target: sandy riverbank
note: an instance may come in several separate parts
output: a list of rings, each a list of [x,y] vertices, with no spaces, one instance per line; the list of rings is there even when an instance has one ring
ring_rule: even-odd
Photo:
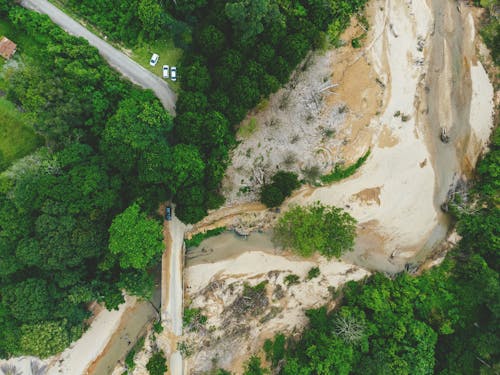
[[[194,229],[219,223],[238,228],[264,229],[272,225],[276,215],[265,211],[252,203],[264,177],[278,169],[293,170],[303,177],[304,169],[315,159],[321,171],[340,161],[350,164],[371,148],[371,156],[354,176],[325,187],[304,187],[285,203],[282,210],[291,204],[308,204],[318,200],[344,208],[359,221],[356,249],[345,259],[368,268],[392,272],[400,270],[406,263],[418,261],[446,237],[450,222],[440,207],[456,184],[468,177],[477,159],[485,149],[492,126],[493,102],[493,88],[481,64],[476,57],[476,34],[470,8],[450,0],[415,1],[393,0],[376,0],[369,3],[367,10],[370,28],[362,49],[354,49],[348,41],[360,33],[355,21],[342,37],[346,42],[345,47],[312,57],[306,71],[293,78],[293,87],[283,89],[271,97],[267,109],[250,114],[260,123],[254,133],[245,137],[233,153],[233,161],[223,186],[230,205],[214,212]],[[311,106],[308,100],[326,76],[334,87],[320,99],[320,107]],[[286,150],[295,151],[295,163],[285,164]],[[451,141],[445,144],[440,139],[441,129],[445,129]],[[241,186],[251,186],[250,192],[244,195],[240,190]],[[285,98],[288,108],[279,109]]]
[[[320,257],[306,260],[288,255],[273,255],[260,251],[250,251],[233,258],[209,264],[193,265],[185,268],[186,286],[189,293],[190,307],[200,307],[208,319],[205,326],[211,328],[200,332],[185,332],[183,340],[191,346],[194,354],[188,361],[188,373],[199,371],[209,371],[213,363],[212,358],[217,358],[217,366],[229,369],[236,374],[241,373],[243,363],[254,349],[260,347],[265,339],[279,332],[289,333],[299,332],[307,322],[305,314],[306,309],[321,307],[330,299],[334,290],[349,280],[358,280],[368,275],[367,271],[353,265],[336,261],[329,261]],[[239,317],[234,312],[231,307],[242,291],[244,283],[255,285],[266,280],[268,303],[262,311]],[[297,285],[290,286],[285,285],[284,278],[291,274],[297,275],[301,281]],[[307,281],[307,274],[310,268],[318,266],[321,274],[316,278]]]

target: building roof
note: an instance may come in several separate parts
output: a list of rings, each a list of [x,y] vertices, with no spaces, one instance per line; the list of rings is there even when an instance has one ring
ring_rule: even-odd
[[[10,59],[14,54],[16,51],[17,45],[6,37],[2,37],[1,39],[0,37],[0,56],[1,56],[6,59]]]

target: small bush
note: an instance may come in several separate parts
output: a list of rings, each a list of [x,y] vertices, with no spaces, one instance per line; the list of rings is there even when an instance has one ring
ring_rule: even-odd
[[[320,271],[319,267],[312,267],[308,272],[307,276],[307,280],[310,280],[319,276],[320,275]]]
[[[262,187],[260,197],[261,202],[265,204],[268,207],[276,207],[281,205],[286,198],[290,195],[292,191],[300,186],[297,174],[291,172],[279,171],[272,177],[272,181],[270,184],[266,184]]]
[[[153,330],[154,332],[159,334],[160,333],[163,331],[163,327],[161,323],[161,321],[158,321],[153,324]]]
[[[320,178],[323,183],[330,183],[334,182],[339,181],[352,175],[361,167],[370,155],[371,150],[369,150],[352,165],[346,168],[336,165],[333,171],[329,174],[325,175]]]
[[[182,357],[186,357],[186,358],[191,356],[193,352],[191,347],[187,342],[183,341],[177,343],[177,350],[184,356]]]
[[[166,359],[164,355],[161,351],[154,353],[146,365],[146,369],[147,369],[150,375],[164,375],[168,368],[166,363]]]
[[[292,274],[290,274],[285,277],[284,281],[287,286],[295,285],[300,283],[300,279],[298,275]]]
[[[127,355],[125,359],[125,363],[129,371],[134,369],[135,368],[135,364],[134,359],[136,353],[140,351],[143,347],[145,342],[145,337],[141,337]]]
[[[201,314],[201,309],[197,308],[186,308],[185,310],[184,308],[183,321],[183,326],[188,328],[205,324],[207,320],[207,317]]]

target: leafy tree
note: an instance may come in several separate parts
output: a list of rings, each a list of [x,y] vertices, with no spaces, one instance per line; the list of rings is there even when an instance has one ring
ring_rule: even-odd
[[[275,239],[283,246],[292,249],[302,256],[311,256],[316,250],[328,258],[335,257],[339,258],[344,252],[350,250],[354,243],[356,223],[355,219],[341,209],[332,206],[328,207],[318,202],[312,205],[304,207],[298,206],[294,206],[283,215],[279,220],[274,230]]]
[[[179,144],[174,147],[171,158],[172,162],[172,166],[171,173],[166,178],[169,188],[174,193],[182,188],[186,188],[190,186],[199,184],[202,180],[205,167],[204,163],[199,153],[198,149],[192,146],[181,144]]]
[[[168,368],[167,369],[166,359],[164,355],[161,351],[158,351],[153,354],[146,365],[146,369],[147,369],[150,375],[162,375],[166,372]]]
[[[278,187],[272,184],[268,185],[264,185],[261,190],[260,195],[260,201],[268,207],[276,207],[281,205],[285,199],[284,195]]]
[[[214,25],[208,25],[200,31],[196,39],[196,46],[203,54],[211,59],[215,58],[223,52],[223,49],[226,43],[226,38],[224,34]]]
[[[285,199],[285,198],[289,196],[293,190],[299,187],[300,185],[297,174],[291,172],[279,171],[272,177],[272,181],[270,184],[266,184],[262,187],[260,195],[260,199],[262,203],[269,207],[275,207],[281,205]]]
[[[246,41],[253,38],[264,31],[264,25],[267,23],[280,23],[284,22],[277,3],[273,1],[265,0],[257,0],[255,1],[246,0],[242,1],[234,1],[226,3],[225,8],[225,12],[228,18],[232,23],[234,29],[240,34],[243,41]]]
[[[172,119],[157,100],[153,98],[150,92],[141,92],[128,99],[121,101],[117,111],[107,123],[102,136],[101,149],[113,166],[124,173],[130,173],[136,168],[137,159],[147,160],[155,157],[159,150],[168,149],[167,136],[173,125]],[[155,154],[150,157],[150,150]]]
[[[50,311],[51,300],[47,286],[47,283],[43,280],[31,278],[16,284],[6,287],[4,291],[3,302],[15,318],[22,322],[36,322],[45,320],[49,317]]]
[[[261,361],[259,357],[254,356],[253,355],[245,365],[245,368],[244,375],[264,375],[269,373],[270,372],[266,369],[261,367]]]
[[[144,29],[149,35],[150,39],[154,39],[156,35],[160,32],[161,28],[161,24],[163,12],[161,6],[157,1],[153,0],[140,0],[138,4],[138,16],[141,22]]]
[[[138,204],[134,203],[123,212],[115,217],[109,230],[110,237],[109,242],[109,247],[110,253],[116,256],[121,267],[125,269],[128,268],[134,268],[140,270],[146,269],[156,257],[162,253],[163,249],[161,227],[157,221],[147,218],[146,214],[142,213]]]
[[[37,356],[41,358],[46,358],[65,349],[70,343],[70,337],[67,330],[65,328],[66,322],[53,322],[43,322],[32,324],[26,324],[21,327],[20,348],[21,352],[27,354]]]
[[[183,85],[185,89],[190,90],[197,92],[206,92],[210,87],[211,83],[211,79],[210,74],[206,66],[199,61],[198,61],[186,68],[183,74],[182,81],[183,79]]]
[[[122,273],[119,281],[117,284],[118,287],[126,290],[129,294],[133,295],[138,296],[146,300],[150,300],[153,296],[154,284],[154,280],[152,276],[144,271],[135,271],[131,272],[128,270]]]

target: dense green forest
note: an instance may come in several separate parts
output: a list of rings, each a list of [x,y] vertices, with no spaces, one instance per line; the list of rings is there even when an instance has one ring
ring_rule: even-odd
[[[70,36],[54,25],[48,18],[13,5],[7,7],[5,1],[0,4],[2,20],[7,20],[16,33],[28,35],[30,45],[19,44],[23,63],[6,74],[7,99],[22,107],[30,123],[45,140],[46,145],[33,154],[18,161],[0,176],[0,357],[19,354],[32,354],[44,357],[62,350],[81,334],[84,328],[82,321],[88,317],[87,304],[94,300],[105,303],[107,308],[115,308],[123,301],[122,290],[147,298],[152,295],[153,277],[147,272],[158,260],[162,251],[160,224],[146,215],[169,195],[166,185],[181,188],[190,178],[166,180],[165,175],[178,175],[180,170],[203,164],[191,146],[171,146],[167,138],[172,128],[172,119],[151,92],[142,91],[121,79],[86,41]],[[142,244],[133,248],[120,246],[121,242]]]
[[[411,276],[404,272],[391,279],[379,273],[361,282],[350,282],[341,290],[336,291],[333,297],[338,299],[338,307],[329,312],[326,307],[308,311],[309,325],[298,342],[280,334],[265,343],[264,350],[274,372],[284,375],[335,374],[497,374],[500,370],[500,287],[499,273],[500,265],[500,211],[499,207],[500,187],[500,129],[493,134],[491,150],[477,166],[478,178],[472,189],[466,194],[457,194],[450,206],[457,223],[457,231],[463,238],[441,265],[426,271],[421,276]],[[245,375],[268,374],[257,357],[252,357],[247,365]]]

